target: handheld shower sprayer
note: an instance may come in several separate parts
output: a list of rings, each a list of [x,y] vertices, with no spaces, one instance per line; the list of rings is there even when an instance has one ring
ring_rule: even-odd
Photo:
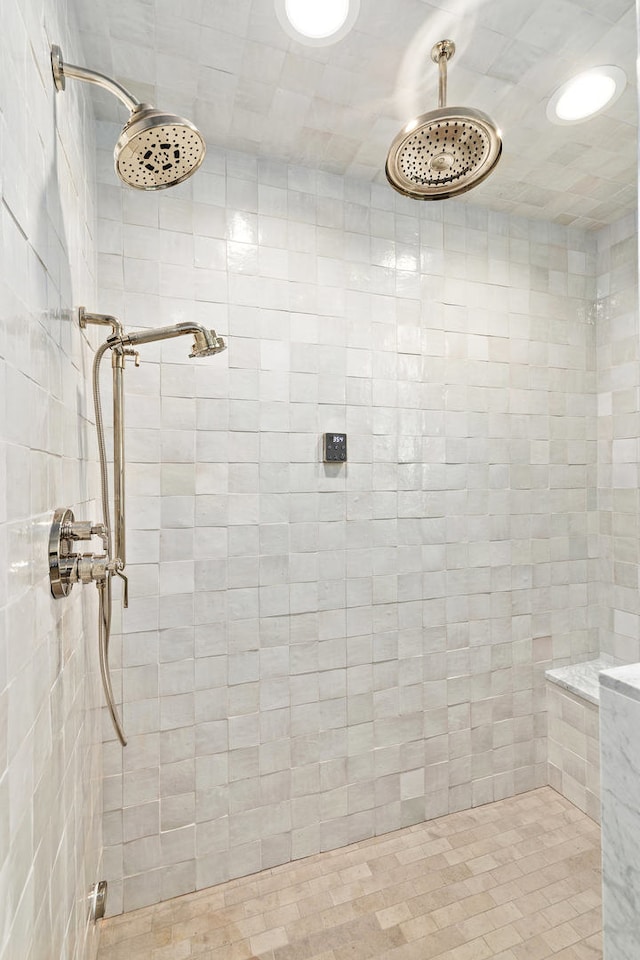
[[[217,336],[215,330],[210,330],[199,324],[191,322],[184,322],[160,328],[135,331],[127,334],[123,333],[113,335],[107,341],[110,346],[134,347],[144,344],[191,334],[195,338],[189,358],[198,358],[212,356],[227,348],[223,339]]]
[[[109,646],[111,630],[112,582],[114,576],[120,577],[124,584],[123,603],[128,607],[128,581],[124,572],[126,563],[124,404],[124,374],[127,358],[134,357],[138,366],[138,346],[144,344],[191,334],[194,340],[190,357],[196,358],[212,356],[226,349],[225,341],[214,332],[195,322],[185,322],[159,328],[126,332],[118,319],[110,315],[90,313],[80,307],[79,324],[81,328],[94,324],[111,327],[111,335],[98,348],[94,357],[92,378],[100,472],[103,521],[97,524],[83,521],[76,522],[72,510],[60,507],[54,514],[49,543],[49,575],[52,595],[57,599],[66,597],[75,583],[96,583],[99,594],[99,660],[105,698],[117,737],[124,747],[127,741],[118,713],[112,688],[109,665]],[[102,359],[110,350],[112,361],[113,445],[113,529],[111,521],[108,468],[100,391],[100,367]],[[76,541],[86,541],[99,536],[102,541],[102,553],[76,553]]]
[[[147,191],[162,189],[176,185],[191,176],[202,163],[206,150],[205,142],[198,130],[190,121],[173,114],[163,112],[146,103],[140,102],[123,86],[113,79],[103,74],[81,66],[65,63],[59,46],[51,45],[51,61],[54,83],[58,93],[65,90],[66,77],[76,79],[99,86],[116,96],[130,110],[130,116],[122,131],[114,150],[115,170],[122,181],[133,188]]]

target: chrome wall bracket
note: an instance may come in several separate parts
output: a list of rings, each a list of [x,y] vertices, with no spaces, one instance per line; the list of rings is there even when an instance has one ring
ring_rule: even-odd
[[[68,508],[58,508],[55,512],[50,532],[49,545],[49,576],[52,595],[56,600],[68,596],[75,583],[104,582],[109,572],[117,572],[114,564],[110,563],[107,552],[108,544],[108,536],[104,524],[94,524],[89,521],[76,521],[72,510]],[[77,541],[89,541],[95,536],[102,540],[103,553],[76,553]]]

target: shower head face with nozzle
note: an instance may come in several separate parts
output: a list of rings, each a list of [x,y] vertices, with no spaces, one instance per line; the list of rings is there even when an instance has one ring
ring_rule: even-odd
[[[213,356],[223,351],[226,347],[223,338],[217,336],[215,330],[204,329],[194,332],[194,342],[192,347],[192,351],[189,355],[190,358],[204,358]]]
[[[490,118],[482,112],[462,107],[447,107],[431,111],[419,117],[395,138],[389,151],[385,171],[390,184],[400,192],[415,199],[445,199],[468,191],[483,181],[492,171],[501,156],[502,144],[500,134]]]
[[[121,180],[133,188],[148,191],[168,188],[183,182],[201,166],[206,150],[205,142],[196,127],[189,121],[177,116],[159,111],[142,103],[132,114],[124,128],[114,150],[115,169]]]
[[[478,110],[464,107],[445,107],[446,95],[447,63],[455,54],[455,44],[449,40],[442,40],[432,48],[431,59],[438,64],[440,73],[439,94],[439,107],[420,116],[406,126],[394,139],[388,153],[385,170],[388,181],[398,192],[415,199],[428,200],[444,199],[466,192],[479,184],[492,172],[501,156],[502,144],[501,134],[489,116]]]

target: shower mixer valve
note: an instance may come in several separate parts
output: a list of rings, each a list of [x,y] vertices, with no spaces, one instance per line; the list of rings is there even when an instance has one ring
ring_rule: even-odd
[[[122,576],[123,563],[120,559],[110,560],[108,553],[108,531],[103,523],[94,524],[90,521],[76,521],[73,512],[67,508],[59,508],[55,511],[50,533],[49,546],[49,575],[52,595],[56,598],[67,597],[75,583],[100,583],[105,581],[109,573]],[[102,540],[103,553],[79,553],[75,551],[75,546],[78,541],[89,541],[95,536]]]

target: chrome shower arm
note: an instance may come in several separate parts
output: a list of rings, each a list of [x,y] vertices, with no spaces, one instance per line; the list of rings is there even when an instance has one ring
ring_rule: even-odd
[[[136,98],[121,84],[109,77],[99,72],[77,65],[65,63],[59,46],[54,44],[51,49],[51,60],[55,86],[58,91],[63,91],[65,87],[65,81],[67,77],[80,80],[101,87],[116,96],[132,113],[141,105],[141,101]]]

